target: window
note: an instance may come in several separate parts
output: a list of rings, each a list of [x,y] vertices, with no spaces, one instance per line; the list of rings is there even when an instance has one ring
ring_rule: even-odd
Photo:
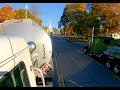
[[[104,44],[110,44],[110,40],[106,39],[104,39]]]
[[[21,63],[20,63],[12,70],[3,77],[0,81],[0,87],[30,87],[30,85],[27,73],[25,65],[22,61]]]
[[[27,72],[25,68],[25,66],[26,65],[22,64],[21,65],[19,68],[21,72],[20,73],[22,79],[23,85],[23,86],[30,87],[30,85],[28,77]]]
[[[2,77],[5,79],[1,81],[0,82],[0,87],[14,87],[14,84],[12,78],[12,74]]]

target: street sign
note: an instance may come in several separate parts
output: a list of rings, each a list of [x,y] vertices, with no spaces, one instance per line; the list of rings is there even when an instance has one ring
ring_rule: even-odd
[[[50,64],[45,64],[39,69],[41,69],[43,73],[47,75],[53,68],[52,67]]]

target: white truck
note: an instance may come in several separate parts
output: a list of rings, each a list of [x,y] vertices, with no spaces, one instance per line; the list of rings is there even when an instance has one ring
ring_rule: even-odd
[[[32,63],[29,51],[29,47],[26,42],[23,38],[7,36],[3,35],[5,36],[0,36],[0,43],[1,41],[0,48],[0,87],[35,87],[37,86],[35,78],[35,74],[33,69],[32,67]]]
[[[52,80],[54,76],[53,62],[52,57],[52,44],[50,36],[46,33],[44,29],[39,26],[30,19],[21,19],[17,20],[9,20],[5,21],[6,24],[2,30],[0,30],[0,34],[3,35],[15,36],[20,37],[25,39],[25,41],[29,44],[27,45],[31,45],[31,48],[34,48],[35,46],[35,50],[33,52],[30,48],[30,54],[32,62],[32,65],[35,67],[41,69],[44,74],[45,81],[45,85],[49,87],[50,86],[52,86]],[[35,71],[37,85],[41,85],[43,84],[42,81],[44,81],[40,78],[43,77],[39,74],[40,73]],[[36,46],[33,45],[35,44]],[[26,55],[25,57],[27,57]]]

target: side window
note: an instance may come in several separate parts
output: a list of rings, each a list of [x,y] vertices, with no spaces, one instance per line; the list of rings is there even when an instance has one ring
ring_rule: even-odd
[[[21,64],[19,68],[20,69],[20,73],[22,81],[24,87],[30,87],[29,79],[27,73],[26,68],[25,70],[25,65],[23,64]]]
[[[110,40],[106,39],[104,39],[104,44],[110,44]]]
[[[8,74],[10,75],[6,75],[3,77],[4,79],[0,81],[0,87],[14,87],[14,84],[12,78],[12,74]]]
[[[16,86],[17,87],[23,87],[22,79],[21,79],[19,67],[13,71],[14,77],[15,81],[14,79]]]
[[[3,77],[0,81],[0,87],[30,87],[30,85],[27,73],[25,65],[22,61],[20,64],[19,64],[12,70]]]

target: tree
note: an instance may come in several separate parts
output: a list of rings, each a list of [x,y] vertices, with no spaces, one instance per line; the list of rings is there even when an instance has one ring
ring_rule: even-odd
[[[95,14],[99,16],[100,18],[100,24],[103,26],[104,30],[107,30],[108,28],[109,32],[113,33],[114,32],[119,32],[120,30],[119,26],[120,18],[120,8],[119,10],[120,4],[118,3],[95,3],[92,8],[92,11],[91,11],[94,16]]]
[[[71,33],[77,32],[76,27],[80,26],[78,24],[78,23],[82,18],[83,15],[86,10],[86,4],[84,3],[70,3],[72,4],[67,4],[65,8],[64,7],[63,16],[62,14],[61,19],[58,25],[59,28],[63,26],[63,27],[65,30],[65,32],[69,34],[69,33],[73,34]]]
[[[38,4],[31,4],[30,11],[34,17],[38,18],[39,20],[40,18],[40,8]]]
[[[24,9],[20,9],[13,11],[16,13],[15,18],[16,19],[25,19],[25,14],[26,10]],[[35,17],[27,10],[27,18],[29,18],[36,22],[38,25],[42,26],[42,22],[41,19],[39,19]]]
[[[4,20],[2,21],[6,20],[9,20],[14,19],[15,13],[13,11],[11,6],[6,6],[1,8],[0,9],[0,20]]]
[[[0,20],[1,22],[5,20],[18,19],[25,19],[25,14],[26,10],[25,9],[21,9],[15,10],[13,12],[12,7],[7,5],[7,6],[0,8]],[[27,17],[31,19],[39,25],[42,26],[42,22],[40,18],[38,18],[34,17],[27,9]]]
[[[60,30],[61,35],[62,34],[64,34],[64,29],[62,27]]]
[[[15,18],[16,19],[25,19],[25,14],[26,10],[24,9],[20,9],[13,11],[16,13]],[[27,17],[29,18],[33,17],[32,16],[28,10],[27,12]]]

